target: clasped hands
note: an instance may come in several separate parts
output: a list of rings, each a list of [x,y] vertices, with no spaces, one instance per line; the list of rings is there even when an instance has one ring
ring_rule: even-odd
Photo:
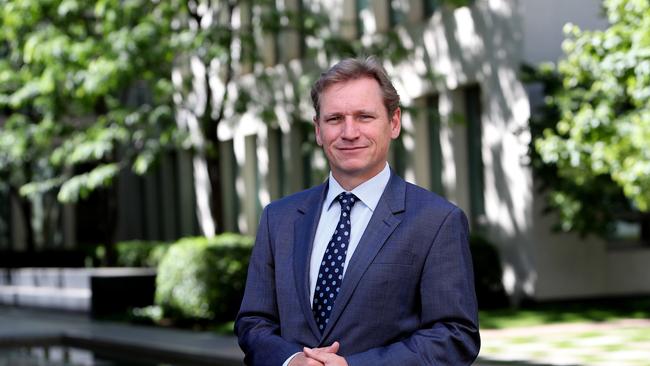
[[[333,344],[327,347],[313,348],[304,347],[302,353],[296,355],[289,364],[289,366],[347,366],[348,364],[344,358],[336,354],[338,351],[340,346],[338,342],[334,342]]]

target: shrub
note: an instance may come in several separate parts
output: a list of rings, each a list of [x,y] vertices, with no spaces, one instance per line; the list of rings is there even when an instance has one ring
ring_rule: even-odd
[[[243,295],[248,264],[253,242],[252,238],[230,233],[211,238],[198,237],[182,239],[172,245],[164,256],[158,267],[156,298],[156,304],[160,306],[165,317],[176,321],[195,320],[224,321],[234,319]]]
[[[502,276],[503,272],[498,251],[494,245],[481,236],[473,235],[470,238],[470,249],[472,253],[476,293],[479,306],[482,309],[496,308],[508,306],[509,302],[502,283]]]
[[[116,257],[117,265],[123,267],[157,267],[167,250],[169,249],[170,243],[154,241],[144,241],[135,240],[131,241],[124,241],[116,243]]]

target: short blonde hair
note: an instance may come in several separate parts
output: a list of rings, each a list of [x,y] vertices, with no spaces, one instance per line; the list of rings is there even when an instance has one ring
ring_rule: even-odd
[[[374,79],[378,82],[382,95],[384,105],[390,118],[399,106],[400,98],[381,63],[375,56],[370,56],[364,59],[362,58],[348,58],[341,61],[334,65],[329,69],[321,74],[320,78],[314,83],[311,89],[311,97],[317,120],[320,116],[320,99],[324,90],[331,85],[367,77]]]

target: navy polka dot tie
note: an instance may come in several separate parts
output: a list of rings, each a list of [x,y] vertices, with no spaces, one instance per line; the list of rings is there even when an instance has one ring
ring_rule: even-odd
[[[320,267],[315,289],[312,310],[321,333],[323,332],[327,324],[336,298],[338,294],[343,276],[343,270],[350,238],[350,213],[353,206],[358,199],[353,193],[343,192],[336,198],[340,204],[341,208],[341,212],[338,224],[324,254]]]

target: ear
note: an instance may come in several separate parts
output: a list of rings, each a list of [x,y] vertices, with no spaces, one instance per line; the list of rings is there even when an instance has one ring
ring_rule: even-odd
[[[401,111],[399,107],[394,111],[394,112],[390,120],[390,133],[391,139],[395,139],[399,136],[401,129]]]
[[[315,115],[313,118],[313,125],[314,123],[316,141],[318,146],[322,146],[322,140],[320,134],[320,128],[318,119]]]

